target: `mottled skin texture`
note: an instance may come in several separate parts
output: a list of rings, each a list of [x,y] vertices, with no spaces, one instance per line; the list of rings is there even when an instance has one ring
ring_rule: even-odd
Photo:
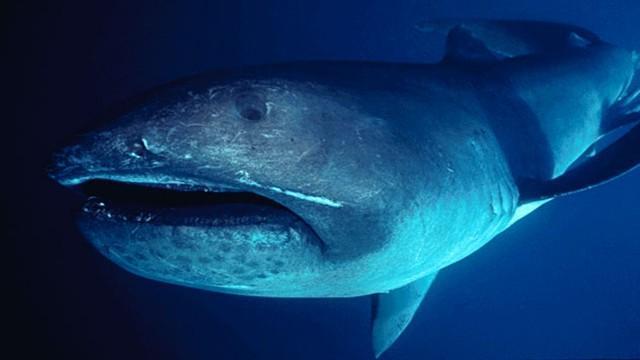
[[[603,43],[549,54],[533,55],[492,64],[463,64],[416,65],[361,63],[315,63],[262,67],[245,71],[214,74],[178,83],[157,91],[106,129],[87,136],[58,155],[54,178],[69,186],[90,179],[108,179],[134,183],[177,184],[184,188],[232,189],[255,192],[285,205],[304,221],[286,215],[251,219],[234,225],[222,222],[216,224],[160,225],[142,219],[121,221],[107,210],[85,212],[80,221],[82,231],[107,257],[133,272],[153,279],[224,292],[263,296],[332,297],[364,295],[393,289],[436,271],[474,252],[510,224],[518,205],[518,177],[546,179],[562,174],[600,135],[604,115],[622,98],[634,72],[632,54]]]

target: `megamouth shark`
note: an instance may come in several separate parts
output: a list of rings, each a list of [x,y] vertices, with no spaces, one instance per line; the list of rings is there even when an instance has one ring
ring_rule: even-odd
[[[168,84],[137,98],[111,125],[83,136],[54,155],[50,176],[64,186],[80,189],[88,198],[78,217],[79,229],[98,251],[125,270],[150,279],[218,292],[263,297],[349,297],[373,295],[372,345],[375,356],[381,355],[405,329],[439,271],[473,253],[518,220],[552,198],[596,186],[632,170],[640,161],[640,61],[638,53],[609,44],[589,31],[569,25],[529,21],[448,20],[419,24],[420,30],[447,34],[445,57],[435,64],[324,61],[268,65],[213,72]]]

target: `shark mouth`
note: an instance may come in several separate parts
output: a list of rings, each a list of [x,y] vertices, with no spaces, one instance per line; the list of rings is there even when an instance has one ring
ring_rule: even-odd
[[[283,205],[269,198],[250,191],[237,190],[226,187],[209,187],[171,182],[163,183],[90,178],[76,181],[72,186],[68,180],[65,184],[75,190],[86,198],[80,215],[104,223],[139,225],[161,225],[209,228],[221,227],[262,226],[269,228],[293,229],[306,235],[307,240],[324,249],[324,244],[312,228],[297,214]]]
[[[219,226],[263,222],[275,214],[286,214],[293,218],[297,216],[279,203],[251,192],[229,192],[221,189],[195,188],[171,184],[135,183],[107,180],[91,180],[76,186],[79,191],[88,197],[82,209],[83,212],[98,217],[122,221],[180,225],[194,225]]]

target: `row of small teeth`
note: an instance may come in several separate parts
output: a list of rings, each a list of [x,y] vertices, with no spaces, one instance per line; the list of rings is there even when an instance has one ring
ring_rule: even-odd
[[[82,208],[83,212],[94,215],[98,217],[110,219],[118,219],[126,221],[132,220],[138,222],[149,222],[155,218],[154,214],[147,212],[140,212],[133,216],[128,216],[124,214],[112,212],[104,201],[97,199],[99,198],[92,197],[88,199],[88,200]]]

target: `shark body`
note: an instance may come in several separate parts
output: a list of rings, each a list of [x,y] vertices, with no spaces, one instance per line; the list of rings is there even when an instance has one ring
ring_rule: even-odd
[[[602,152],[586,159],[585,155],[602,136],[639,121],[640,83],[638,54],[605,43],[586,30],[570,26],[534,22],[482,21],[453,21],[424,24],[421,29],[448,33],[446,57],[439,64],[399,64],[348,62],[318,62],[274,65],[214,73],[177,82],[150,93],[108,127],[89,134],[56,154],[51,176],[63,185],[81,187],[91,195],[79,217],[80,230],[105,256],[131,272],[156,280],[232,294],[279,297],[341,297],[377,294],[374,301],[373,344],[376,357],[386,350],[407,326],[439,270],[468,256],[528,213],[554,197],[594,186],[631,170],[640,160],[640,131],[637,125]]]

